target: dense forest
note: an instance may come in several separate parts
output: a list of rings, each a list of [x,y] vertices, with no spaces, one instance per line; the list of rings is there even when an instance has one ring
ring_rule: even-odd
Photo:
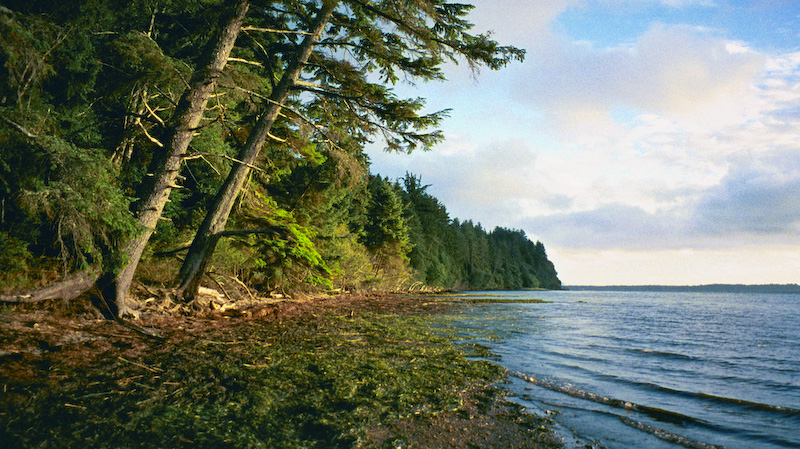
[[[204,281],[226,279],[264,291],[443,288],[561,288],[542,243],[529,241],[523,232],[500,228],[488,232],[470,221],[455,220],[414,174],[394,182],[371,174],[365,145],[382,141],[390,152],[427,151],[444,138],[437,127],[448,111],[426,112],[424,98],[399,98],[392,88],[398,82],[443,81],[442,65],[451,62],[496,70],[524,57],[524,50],[499,44],[486,34],[470,34],[469,5],[438,0],[284,0],[280,1],[168,0],[100,1],[10,0],[0,7],[0,294],[6,299],[53,285],[67,285],[69,292],[92,290],[106,299],[120,317],[129,311],[128,295],[133,280],[174,287],[186,301],[193,299]]]

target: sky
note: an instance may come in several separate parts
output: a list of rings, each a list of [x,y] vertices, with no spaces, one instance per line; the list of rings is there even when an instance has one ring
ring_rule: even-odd
[[[523,230],[530,239],[543,241],[564,285],[690,285],[716,283],[800,283],[800,2],[793,0],[475,0],[470,18],[477,33],[492,30],[498,42],[526,49],[526,60],[499,71],[483,70],[474,75],[464,64],[446,67],[447,82],[396,85],[400,96],[427,98],[427,110],[453,109],[442,127],[447,140],[432,151],[397,154],[384,153],[377,144],[369,150],[373,172],[394,179],[413,172],[446,207],[452,218],[470,219],[488,229],[498,226]]]

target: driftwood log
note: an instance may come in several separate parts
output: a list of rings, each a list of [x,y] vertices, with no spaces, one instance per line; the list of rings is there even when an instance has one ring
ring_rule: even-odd
[[[98,275],[92,274],[86,272],[82,272],[77,274],[67,277],[60,281],[39,290],[23,294],[9,295],[0,295],[0,302],[11,303],[33,303],[47,300],[56,299],[71,300],[81,295],[93,287],[98,279]]]

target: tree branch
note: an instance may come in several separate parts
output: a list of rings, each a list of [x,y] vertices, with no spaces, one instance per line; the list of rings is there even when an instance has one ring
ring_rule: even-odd
[[[33,133],[28,130],[23,126],[12,120],[4,116],[0,115],[0,117],[4,122],[13,127],[18,131],[30,139],[37,139],[38,135]]]
[[[248,167],[252,169],[260,171],[266,173],[266,171],[259,167],[245,162],[227,155],[221,154],[202,152],[195,152],[184,156],[184,160],[187,160],[199,158],[203,158],[206,156],[216,157],[220,157],[225,159]]]
[[[235,230],[226,230],[216,234],[221,237],[226,237],[243,235],[260,234],[276,234],[284,229],[280,227],[272,227],[268,228],[243,229]]]
[[[285,30],[269,28],[265,28],[252,26],[247,26],[242,28],[242,31],[253,31],[273,33],[284,34],[312,35],[314,34],[309,32],[304,31],[294,30]]]
[[[265,68],[264,64],[263,64],[259,62],[236,57],[229,57],[227,62],[238,62],[263,68]]]

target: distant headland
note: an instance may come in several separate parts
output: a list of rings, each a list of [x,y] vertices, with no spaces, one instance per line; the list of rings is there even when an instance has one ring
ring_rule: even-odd
[[[724,293],[784,293],[789,294],[796,293],[800,294],[800,285],[796,284],[708,284],[704,285],[688,285],[684,286],[666,285],[625,285],[603,286],[569,285],[564,286],[564,290],[597,291],[631,291],[654,292],[701,292]]]

